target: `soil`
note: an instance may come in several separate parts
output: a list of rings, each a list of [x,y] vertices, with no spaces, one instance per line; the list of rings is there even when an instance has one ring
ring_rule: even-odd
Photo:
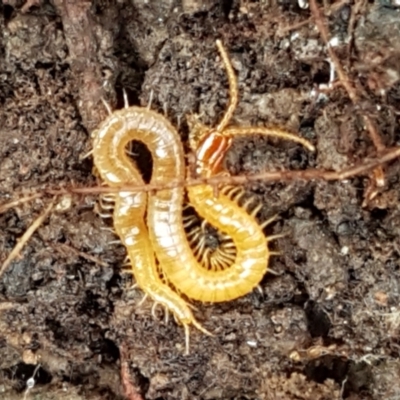
[[[172,320],[165,324],[161,308],[153,319],[150,300],[140,305],[141,289],[129,290],[133,279],[122,271],[125,250],[108,229],[113,222],[96,214],[96,194],[58,196],[56,206],[0,278],[0,398],[5,399],[233,399],[287,400],[376,399],[398,399],[400,395],[399,335],[400,331],[400,163],[397,159],[384,167],[385,184],[370,195],[372,175],[337,181],[250,182],[244,189],[263,204],[262,220],[278,213],[281,218],[269,228],[269,234],[285,233],[272,246],[281,253],[270,261],[271,271],[255,291],[235,301],[218,304],[196,304],[195,316],[214,336],[208,337],[192,328],[189,356],[184,355],[184,330]],[[179,128],[186,146],[188,113],[199,113],[203,123],[215,126],[228,104],[228,81],[214,42],[220,38],[228,50],[239,81],[240,101],[232,125],[280,125],[311,140],[317,147],[315,155],[293,143],[252,136],[237,138],[224,163],[232,174],[251,174],[268,170],[317,168],[338,171],[378,154],[363,121],[365,115],[372,119],[384,146],[400,145],[400,2],[393,0],[324,2],[330,44],[360,98],[353,103],[344,87],[330,80],[332,65],[314,18],[305,1],[173,0],[148,1],[142,0],[3,0],[0,5],[0,205],[36,192],[44,196],[16,205],[0,214],[0,263],[4,261],[19,239],[50,202],[46,189],[95,186],[91,157],[84,157],[91,149],[90,133],[107,115],[101,97],[118,109],[123,106],[122,94],[125,89],[131,104],[147,106],[164,114]],[[138,149],[142,171],[152,172],[148,152]]]

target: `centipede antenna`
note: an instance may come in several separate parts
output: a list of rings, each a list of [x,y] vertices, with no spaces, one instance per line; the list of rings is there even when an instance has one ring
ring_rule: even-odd
[[[123,92],[124,106],[125,109],[129,108],[129,102],[127,93],[125,89],[126,88],[123,88]]]
[[[110,116],[112,113],[112,109],[108,102],[102,97],[101,96],[101,100],[107,111]]]
[[[313,152],[315,151],[315,147],[306,139],[278,128],[270,128],[258,126],[250,126],[246,127],[236,127],[226,128],[223,132],[225,136],[229,136],[231,137],[239,135],[259,134],[265,136],[272,136],[280,138],[284,140],[288,140],[296,142],[302,145],[309,150]]]
[[[223,133],[226,127],[229,123],[237,106],[238,102],[238,92],[237,81],[236,76],[231,63],[229,57],[228,53],[220,40],[216,40],[216,44],[219,52],[223,61],[227,74],[229,86],[230,98],[228,107],[224,115],[219,123],[216,128],[217,132]]]

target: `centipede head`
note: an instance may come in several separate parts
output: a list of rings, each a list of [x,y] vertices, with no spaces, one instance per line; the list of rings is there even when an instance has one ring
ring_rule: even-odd
[[[196,151],[197,172],[199,175],[208,177],[216,174],[222,171],[222,163],[224,158],[232,143],[232,138],[214,130],[210,132],[200,141]]]

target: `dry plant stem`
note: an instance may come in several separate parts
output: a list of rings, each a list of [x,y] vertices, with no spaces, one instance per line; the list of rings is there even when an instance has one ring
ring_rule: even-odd
[[[1,302],[0,300],[0,312],[6,311],[11,309],[15,308],[17,303],[10,302],[6,301],[7,302]]]
[[[60,243],[54,244],[48,243],[48,245],[58,252],[61,252],[61,250],[65,250],[66,252],[73,253],[79,257],[80,257],[96,264],[102,267],[108,267],[108,264],[102,261],[96,257],[90,255],[83,252],[79,251],[72,247],[66,244]]]
[[[315,0],[310,0],[310,8],[321,36],[327,47],[328,53],[334,65],[341,83],[347,92],[353,104],[357,105],[360,99],[355,89],[352,85],[345,72],[338,58],[329,43],[329,36],[325,19],[317,5]],[[378,154],[383,151],[385,147],[373,121],[369,116],[364,114],[363,118],[371,139],[378,152]],[[376,167],[381,170],[376,172],[376,175],[383,176],[383,171],[380,167]]]
[[[125,395],[128,400],[143,400],[143,398],[138,391],[138,390],[132,383],[130,377],[129,364],[128,366],[129,355],[125,344],[120,345],[121,361],[121,379]]]
[[[47,217],[51,211],[54,205],[56,199],[53,199],[42,214],[37,218],[25,232],[18,241],[18,242],[6,259],[2,265],[0,269],[0,278],[11,263],[19,254],[24,246],[29,240],[34,233],[40,226]]]
[[[263,172],[251,175],[227,176],[216,176],[209,178],[203,178],[184,180],[176,180],[163,184],[123,185],[116,187],[90,187],[76,188],[50,189],[46,190],[43,194],[60,195],[72,193],[83,194],[112,193],[117,193],[121,191],[140,191],[149,192],[180,187],[186,187],[207,184],[216,186],[223,185],[242,185],[253,181],[272,182],[302,180],[306,181],[313,180],[324,180],[328,181],[349,179],[350,178],[362,175],[368,175],[371,170],[393,160],[400,157],[400,147],[386,149],[386,153],[375,159],[370,160],[350,168],[346,168],[340,171],[327,171],[316,169],[310,169],[302,171],[292,171],[288,170],[269,172]]]
[[[12,208],[13,208],[23,203],[30,202],[30,201],[41,197],[42,195],[38,193],[30,195],[29,195],[23,198],[0,205],[0,214],[1,214]]]
[[[79,102],[77,102],[79,112],[85,127],[90,132],[96,128],[98,124],[104,117],[104,110],[100,99],[105,96],[105,89],[102,84],[103,82],[101,62],[98,58],[99,41],[100,42],[104,33],[103,28],[93,16],[91,9],[93,0],[53,0],[54,7],[61,18],[65,39],[69,52],[69,61],[73,75],[76,80],[76,86],[79,91]]]
[[[313,21],[313,18],[311,17],[306,20],[290,25],[283,28],[278,32],[281,34],[285,34],[290,31],[295,30],[307,25]]]

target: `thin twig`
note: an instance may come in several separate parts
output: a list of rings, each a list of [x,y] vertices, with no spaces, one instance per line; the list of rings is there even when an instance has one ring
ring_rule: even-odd
[[[328,171],[316,169],[312,169],[297,171],[286,170],[276,171],[268,171],[250,175],[226,176],[214,176],[210,178],[201,178],[184,180],[180,179],[161,184],[129,185],[123,185],[116,187],[95,186],[93,187],[74,187],[54,189],[42,189],[43,192],[32,195],[32,199],[41,197],[47,194],[54,195],[63,195],[72,193],[88,195],[86,194],[117,193],[122,191],[147,192],[165,190],[181,187],[185,187],[208,184],[213,186],[224,185],[241,185],[255,181],[272,182],[301,180],[305,181],[316,180],[343,180],[362,175],[369,175],[370,171],[400,157],[400,147],[394,147],[392,148],[386,148],[384,153],[376,158],[365,161],[361,164],[338,171]],[[0,205],[0,210],[8,209],[14,206],[16,202]],[[23,201],[28,201],[28,196]]]
[[[102,267],[108,267],[108,264],[102,261],[98,258],[93,256],[77,250],[71,246],[63,243],[48,243],[48,245],[58,252],[62,249],[66,250],[66,251],[74,253],[75,255],[85,259],[98,265]]]
[[[257,174],[249,175],[227,176],[214,176],[210,178],[200,178],[184,180],[173,180],[168,183],[158,184],[132,185],[123,185],[116,187],[105,187],[103,186],[75,188],[49,189],[45,190],[45,194],[60,195],[71,193],[84,194],[115,193],[125,191],[132,191],[137,192],[141,191],[148,192],[172,189],[178,187],[187,187],[207,184],[212,186],[225,185],[242,185],[247,183],[256,181],[271,182],[284,181],[303,180],[307,181],[312,180],[327,180],[327,181],[348,179],[356,176],[368,174],[373,169],[395,159],[400,157],[400,147],[387,148],[385,152],[379,157],[362,163],[353,167],[347,168],[340,171],[327,171],[316,169],[312,169],[297,171],[287,170],[262,172]]]
[[[53,199],[42,214],[36,219],[24,233],[19,240],[2,265],[0,269],[0,278],[10,264],[20,253],[23,247],[29,240],[34,233],[40,226],[49,214],[54,206],[55,200]]]
[[[325,19],[316,3],[316,0],[310,0],[310,8],[315,20],[318,29],[324,42],[326,45],[328,53],[334,65],[340,81],[347,92],[353,104],[358,105],[360,99],[355,89],[352,85],[339,60],[329,43],[329,36]],[[378,152],[383,151],[385,147],[373,121],[368,115],[363,115],[364,120],[370,136],[373,143]]]
[[[1,214],[12,208],[13,208],[18,205],[23,203],[30,202],[30,201],[41,197],[41,194],[37,193],[34,194],[30,195],[29,195],[23,198],[12,201],[11,202],[0,205],[0,214]]]

